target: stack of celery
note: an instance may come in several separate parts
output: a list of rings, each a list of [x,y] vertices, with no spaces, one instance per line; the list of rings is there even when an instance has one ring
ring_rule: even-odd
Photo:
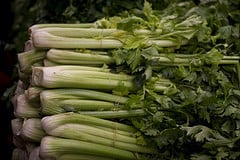
[[[15,149],[13,153],[13,159],[24,159],[91,160],[107,160],[162,159],[165,154],[170,157],[168,151],[164,152],[164,145],[170,143],[172,139],[164,141],[161,137],[157,144],[151,142],[164,135],[161,131],[169,131],[174,128],[169,136],[178,136],[190,133],[187,127],[192,119],[185,109],[196,100],[201,101],[200,97],[187,102],[188,98],[195,95],[195,86],[191,81],[200,79],[190,77],[190,73],[204,66],[217,65],[230,65],[237,67],[235,71],[239,72],[239,56],[222,55],[215,47],[202,54],[196,53],[188,54],[176,53],[181,47],[183,51],[192,47],[190,42],[197,39],[199,43],[205,40],[203,34],[207,35],[209,30],[204,19],[196,14],[184,16],[157,14],[151,9],[151,5],[146,0],[141,16],[129,15],[125,17],[111,17],[107,19],[100,19],[94,23],[74,24],[36,24],[29,28],[29,40],[26,44],[26,50],[18,55],[19,67],[19,81],[12,101],[14,105],[14,114],[16,118],[12,120]],[[186,79],[179,83],[174,77],[177,72],[179,77]],[[204,91],[197,87],[197,94],[203,96]],[[172,117],[176,118],[179,124],[173,123]],[[157,130],[160,125],[164,130]],[[149,127],[149,132],[142,132]],[[173,117],[176,112],[178,117]],[[190,89],[183,93],[184,89]],[[190,82],[182,85],[186,81]],[[187,96],[188,92],[192,95]]]

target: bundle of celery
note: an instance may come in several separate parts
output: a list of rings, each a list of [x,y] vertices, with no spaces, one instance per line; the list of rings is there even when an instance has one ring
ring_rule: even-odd
[[[59,156],[67,154],[86,155],[91,155],[95,160],[94,156],[98,156],[107,158],[128,159],[134,159],[137,157],[141,158],[141,153],[148,154],[155,154],[156,152],[154,149],[149,147],[140,133],[132,126],[120,123],[102,119],[90,116],[83,115],[75,113],[65,113],[63,114],[58,114],[50,116],[47,116],[42,119],[42,124],[43,128],[49,136],[43,138],[41,142],[40,151],[40,155],[44,158],[56,158]],[[58,143],[61,147],[57,146]]]
[[[24,120],[20,118],[14,118],[16,119],[12,119],[11,123],[13,136],[13,142],[16,147],[13,151],[12,158],[12,159],[17,160],[21,160],[19,159],[26,160],[30,159],[33,160],[40,160],[39,154],[39,150],[38,150],[42,137],[46,135],[45,131],[42,129],[41,120],[42,119],[36,118],[31,118]]]
[[[230,40],[223,42],[223,31],[227,30],[226,26],[218,31],[213,32],[208,20],[200,11],[198,7],[189,2],[175,3],[161,11],[152,10],[150,3],[145,1],[143,10],[120,17],[103,18],[93,23],[79,24],[37,24],[29,27],[30,40],[32,45],[31,50],[19,54],[19,82],[13,99],[15,120],[17,133],[16,146],[21,149],[26,151],[25,143],[35,142],[34,152],[27,151],[29,157],[35,154],[44,159],[145,159],[211,159],[239,159],[239,153],[237,149],[239,145],[239,94],[240,74],[239,55],[231,49],[238,47]],[[27,124],[20,127],[23,120]],[[185,11],[179,15],[178,11]],[[233,30],[236,37],[237,30]],[[21,141],[25,145],[20,145]]]
[[[127,102],[129,98],[122,96],[115,95],[108,93],[101,92],[92,90],[80,89],[52,89],[50,90],[45,90],[40,93],[41,105],[41,111],[43,115],[52,115],[60,113],[69,112],[73,112],[81,114],[90,115],[95,117],[108,118],[121,118],[135,116],[143,116],[147,114],[143,108],[139,108],[142,106],[136,106],[135,108],[129,109],[127,106]]]

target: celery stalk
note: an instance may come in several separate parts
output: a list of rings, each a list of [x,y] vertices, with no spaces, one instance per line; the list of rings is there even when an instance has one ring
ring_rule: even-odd
[[[123,39],[118,41],[118,37],[111,36],[109,37],[101,37],[101,39],[97,37],[93,38],[89,38],[81,37],[76,38],[60,36],[57,36],[47,32],[48,31],[37,31],[32,34],[32,39],[33,43],[36,48],[53,48],[70,49],[81,48],[102,49],[120,48],[124,47]],[[159,40],[153,40],[149,39],[146,43],[145,45],[147,46],[152,45],[156,45],[160,47],[173,47],[187,44],[188,42],[187,40],[183,40],[180,42],[165,39]],[[91,33],[91,29],[89,29],[90,34]]]
[[[117,104],[124,104],[127,102],[128,98],[128,97],[121,96],[112,94],[110,93],[93,90],[83,89],[78,89],[74,88],[72,89],[50,89],[48,90],[46,89],[41,92],[40,97],[42,97],[48,99],[58,99],[76,98],[81,98],[81,97],[85,99],[100,100],[106,101],[113,102]]]
[[[31,102],[39,102],[40,100],[40,92],[44,90],[44,88],[38,87],[28,87],[25,91],[26,98]]]
[[[49,23],[45,24],[36,24],[30,27],[29,27],[28,31],[29,29],[29,34],[30,34],[34,32],[39,29],[46,28],[58,27],[58,28],[62,27],[60,28],[89,28],[94,27],[94,24],[92,23],[84,23],[74,24],[70,24],[54,23],[51,24]]]
[[[60,99],[61,100],[56,99],[55,101],[47,100],[49,102],[43,102],[41,108],[42,106],[42,113],[45,115],[49,115],[67,112],[89,111],[102,110],[117,110],[124,107],[123,105],[116,105],[116,104],[112,102],[108,102],[96,100],[92,100],[76,99],[68,99],[64,100]]]
[[[94,127],[85,125],[77,124],[64,124],[50,131],[47,131],[48,134],[53,136],[65,138],[69,139],[73,139],[83,141],[95,143],[104,145],[112,147],[130,151],[142,153],[146,153],[153,154],[154,152],[155,151],[151,148],[147,147],[146,146],[137,144],[137,139],[132,137],[128,137],[116,134],[113,132],[110,136],[106,135],[106,131],[100,130],[102,129],[97,129]],[[130,141],[133,140],[133,142]]]
[[[66,50],[54,49],[50,49],[47,53],[46,58],[47,56],[47,59],[53,62],[61,64],[66,64],[70,65],[73,64],[84,65],[91,64],[100,65],[113,63],[115,61],[111,57],[106,55],[102,55],[91,53],[87,53],[77,52]]]
[[[122,83],[126,87],[132,90],[134,89],[134,85],[132,82],[133,77],[125,74],[116,74],[108,72],[88,71],[84,70],[80,70],[79,66],[55,66],[53,67],[34,67],[32,71],[33,71],[32,76],[32,85],[35,86],[40,86],[48,88],[75,88],[96,89],[111,90],[117,87]],[[81,68],[86,68],[87,70],[87,67],[83,67]]]
[[[21,137],[25,140],[31,142],[40,142],[42,137],[45,136],[45,133],[41,126],[41,119],[39,118],[30,118],[26,120],[25,120],[23,124],[23,126],[20,132]]]
[[[99,118],[111,119],[112,118],[120,118],[137,117],[149,115],[147,114],[149,113],[142,109],[131,109],[129,110],[123,110],[107,111],[81,111],[75,112],[83,115],[93,116]]]
[[[40,31],[38,32],[34,32],[34,34],[32,36],[33,43],[36,48],[66,48],[64,49],[71,48],[115,48],[122,47],[123,45],[119,40],[113,39],[103,39],[83,38],[74,38],[55,36],[53,35],[44,31]]]
[[[123,108],[128,99],[127,97],[120,96],[98,91],[82,89],[52,89],[50,90],[45,90],[40,93],[40,96],[42,112],[45,115],[49,115],[66,112],[72,111],[73,112],[77,112],[85,110],[91,111],[89,110],[118,110],[121,108]]]
[[[115,158],[111,158],[100,156],[93,155],[79,154],[65,154],[60,156],[59,155],[58,160],[116,160]]]
[[[45,67],[56,66],[63,65],[55,62],[53,62],[48,59],[44,59],[43,62],[43,66]]]
[[[38,29],[33,32],[32,31],[33,36],[38,32],[45,32],[55,36],[63,37],[74,38],[85,38],[102,37],[109,36],[114,33],[117,32],[117,29],[107,29],[89,28],[81,28],[77,27],[73,28],[69,27],[45,27],[47,28]]]
[[[120,160],[135,160],[136,158],[134,154],[132,152],[115,148],[99,144],[81,141],[77,140],[67,139],[50,136],[45,136],[44,138],[43,136],[40,146],[40,156],[43,158],[56,158],[61,155],[68,154],[85,154],[102,156],[112,158],[116,158],[116,157]]]
[[[33,117],[37,118],[40,117],[40,107],[38,106],[34,106],[27,101],[25,95],[26,94],[22,94],[18,96],[17,99],[16,107],[14,109],[14,114],[16,117],[27,118],[35,118]]]
[[[31,73],[32,65],[37,62],[42,62],[46,54],[46,51],[38,50],[33,49],[33,50],[28,51],[17,54],[19,64],[20,68],[20,71],[26,73]]]
[[[81,140],[77,138],[81,138],[85,134],[94,136],[104,138],[111,140],[113,140],[123,142],[134,144],[137,144],[137,137],[130,135],[123,135],[120,133],[116,132],[113,130],[107,130],[104,128],[99,128],[96,126],[84,124],[68,123],[61,125],[51,130],[49,130],[45,129],[46,133],[53,136],[63,137],[65,138]],[[72,130],[67,133],[62,133],[67,130],[69,130],[67,129]],[[83,135],[80,134],[83,133]],[[79,134],[81,135],[76,135]],[[91,140],[90,138],[89,140]],[[94,140],[93,138],[92,140]],[[68,137],[65,137],[66,136]]]
[[[81,115],[76,113],[68,112],[70,113],[62,113],[50,116],[47,116],[43,117],[41,121],[43,129],[46,130],[51,130],[55,128],[60,125],[68,123],[76,123],[83,124],[96,125],[100,127],[105,127],[107,128],[120,130],[125,131],[132,133],[136,133],[136,129],[133,127],[132,126],[120,123],[94,117],[85,115]]]

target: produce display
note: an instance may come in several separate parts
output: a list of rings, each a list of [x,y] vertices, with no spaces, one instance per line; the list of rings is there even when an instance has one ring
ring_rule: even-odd
[[[215,159],[240,159],[239,143],[240,125],[240,71],[239,40],[239,21],[234,20],[236,15],[232,14],[232,22],[228,24],[218,22],[212,17],[206,16],[208,11],[203,3],[197,7],[190,1],[174,3],[162,10],[154,10],[149,2],[145,1],[142,10],[137,10],[119,15],[99,19],[92,23],[67,24],[59,23],[36,24],[28,27],[29,39],[25,44],[25,51],[18,54],[18,82],[12,100],[15,117],[12,121],[13,142],[16,147],[13,152],[12,160],[43,160],[47,159],[66,160],[151,160],[161,159],[165,160],[174,159],[208,160]]]

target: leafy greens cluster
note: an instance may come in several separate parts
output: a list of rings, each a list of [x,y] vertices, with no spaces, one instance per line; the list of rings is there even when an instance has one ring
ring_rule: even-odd
[[[143,118],[134,118],[130,119],[133,125],[145,134],[152,143],[159,149],[159,153],[155,159],[189,159],[196,160],[203,159],[207,160],[214,159],[236,159],[240,158],[239,144],[240,114],[240,95],[239,84],[240,80],[239,55],[239,15],[240,13],[236,6],[240,4],[239,0],[234,2],[217,0],[212,1],[202,1],[197,5],[190,1],[180,2],[174,2],[166,8],[160,11],[153,10],[151,4],[146,1],[142,10],[136,10],[124,14],[120,17],[114,17],[107,19],[102,19],[95,23],[101,28],[117,28],[126,31],[126,33],[112,36],[121,40],[125,44],[123,48],[112,51],[112,56],[116,59],[117,68],[138,76],[136,83],[143,85],[143,89],[131,96],[128,105],[130,108],[140,104],[150,115]],[[154,84],[156,77],[170,80],[174,84],[162,93],[157,93],[153,91],[149,84]],[[170,40],[176,43],[176,46],[160,46],[153,43],[147,43],[152,40]],[[145,32],[139,35],[137,30],[147,30],[150,32]],[[186,40],[188,43],[181,43]]]

